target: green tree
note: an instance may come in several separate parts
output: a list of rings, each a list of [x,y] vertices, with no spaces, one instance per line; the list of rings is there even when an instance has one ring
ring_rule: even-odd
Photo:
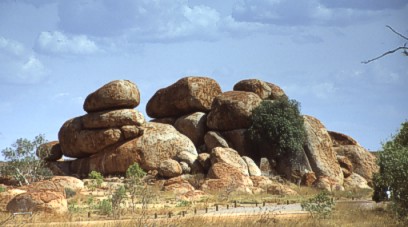
[[[36,151],[40,145],[47,142],[44,135],[40,134],[31,141],[30,140],[21,138],[16,140],[16,142],[10,147],[3,149],[1,152],[8,164],[0,168],[1,175],[9,176],[18,181],[20,185],[28,185],[33,182],[39,181],[51,176],[52,176],[52,172],[46,167],[46,163],[40,159],[36,155]]]
[[[391,200],[397,214],[401,217],[405,217],[405,221],[408,221],[406,217],[408,214],[408,135],[408,123],[407,121],[403,123],[401,128],[397,135],[383,145],[383,150],[379,152],[378,165],[379,163],[379,172],[374,177],[373,182],[375,191],[373,197],[374,201],[380,201],[384,199],[386,190],[390,190],[391,194]]]
[[[319,218],[326,218],[330,216],[335,205],[334,201],[329,196],[328,192],[324,191],[320,192],[320,193],[306,201],[303,201],[301,204],[302,210],[305,210],[309,212],[312,216],[314,218],[318,217]]]
[[[305,142],[306,136],[304,125],[303,118],[300,114],[300,104],[295,100],[291,100],[286,97],[281,98],[273,101],[269,100],[262,101],[260,105],[252,111],[252,126],[249,128],[248,133],[251,140],[257,143],[268,143],[277,153],[277,155],[286,155],[295,154],[302,149]],[[266,154],[268,158],[271,154]]]
[[[146,174],[144,170],[137,164],[139,163],[134,163],[133,165],[129,166],[129,167],[126,172],[127,183],[126,185],[128,190],[130,194],[132,205],[132,209],[133,213],[135,211],[136,197],[139,194],[143,194],[143,188],[144,190],[143,183],[143,178]]]
[[[121,209],[120,205],[122,202],[126,197],[126,190],[124,186],[122,184],[120,187],[116,189],[111,198],[113,215],[117,218],[119,218],[121,213]]]

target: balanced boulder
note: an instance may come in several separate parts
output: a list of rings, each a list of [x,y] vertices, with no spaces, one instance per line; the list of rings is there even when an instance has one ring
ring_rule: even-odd
[[[177,120],[174,125],[175,128],[180,132],[185,135],[198,147],[203,144],[204,144],[204,136],[206,132],[207,127],[206,125],[207,115],[203,112],[196,112],[191,114],[183,116],[177,119]]]
[[[269,83],[256,79],[246,79],[248,80],[243,80],[234,85],[233,90],[236,91],[243,91],[252,92],[256,94],[262,99],[272,99],[270,100],[276,99],[285,95],[285,94],[281,88],[276,85]]]
[[[43,160],[48,161],[56,161],[62,158],[63,154],[59,143],[58,141],[53,141],[41,145],[37,148],[36,153],[37,157],[38,157]]]
[[[207,117],[207,125],[210,129],[224,131],[232,130],[236,129],[249,128],[252,123],[251,119],[252,111],[255,108],[260,104],[262,100],[255,93],[242,91],[231,91],[223,93],[215,98],[212,105],[211,110]]]
[[[205,77],[184,77],[168,87],[158,90],[148,102],[146,108],[147,115],[153,118],[176,117],[196,112],[207,112],[210,110],[213,99],[221,93],[221,89],[218,83],[213,79]]]
[[[92,112],[96,112],[105,110],[109,110],[129,108],[134,108],[138,106],[140,102],[140,94],[138,89],[136,85],[132,82],[128,80],[115,80],[103,86],[94,92],[87,96],[83,106],[85,111],[89,113]]]

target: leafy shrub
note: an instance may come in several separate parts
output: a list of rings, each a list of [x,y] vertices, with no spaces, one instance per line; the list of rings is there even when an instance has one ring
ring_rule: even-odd
[[[403,123],[399,133],[383,145],[383,150],[379,152],[378,165],[379,163],[379,172],[374,177],[373,182],[375,191],[373,197],[374,201],[380,201],[385,199],[386,197],[385,191],[389,190],[391,193],[391,200],[394,206],[392,206],[400,218],[405,217],[405,221],[408,221],[407,217],[408,213],[408,136],[408,121]]]
[[[130,194],[132,205],[132,209],[133,213],[135,211],[136,197],[139,193],[139,195],[144,195],[143,191],[142,182],[143,178],[146,174],[146,172],[137,164],[139,163],[135,163],[128,167],[126,174],[127,182],[126,186]]]
[[[306,210],[307,211],[311,214],[314,219],[316,217],[321,218],[326,218],[331,215],[333,209],[335,205],[334,201],[330,198],[329,193],[325,191],[322,191],[314,197],[308,200],[301,203],[302,210]]]
[[[99,188],[103,182],[104,178],[103,178],[102,174],[96,171],[91,171],[88,176],[91,179],[93,179],[92,184],[90,185],[92,190],[93,190],[98,187]]]
[[[7,191],[5,190],[7,189],[1,186],[0,187],[0,193],[3,192]]]
[[[73,189],[69,188],[64,188],[66,196],[67,199],[75,196],[76,194],[76,193]]]
[[[290,100],[286,97],[281,98],[273,101],[269,100],[262,101],[260,105],[252,111],[252,125],[248,131],[249,138],[256,143],[267,142],[275,151],[276,149],[278,155],[283,155],[293,153],[302,150],[306,137],[303,118],[300,114],[300,104],[295,100]]]
[[[124,186],[119,186],[121,187],[117,188],[112,196],[111,200],[112,204],[113,212],[115,217],[119,217],[120,215],[120,205],[122,202],[126,197],[126,190]]]

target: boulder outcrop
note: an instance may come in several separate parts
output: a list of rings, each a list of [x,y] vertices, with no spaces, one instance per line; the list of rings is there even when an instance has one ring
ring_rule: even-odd
[[[159,174],[164,177],[169,178],[180,176],[183,172],[183,170],[180,164],[176,161],[171,159],[167,159],[167,160],[162,161],[159,166],[158,171]]]
[[[53,141],[41,145],[37,148],[36,153],[37,157],[45,161],[56,161],[62,158],[63,154],[59,143],[58,141]]]
[[[228,148],[229,147],[227,142],[222,136],[220,133],[213,131],[209,131],[205,134],[204,139],[204,140],[207,150],[207,151],[211,151],[213,148],[218,147]]]
[[[248,167],[247,163],[242,158],[238,153],[238,152],[230,148],[225,148],[217,147],[212,150],[212,151],[210,159],[211,159],[212,166],[217,163],[226,163],[232,166],[242,173],[243,175],[248,176],[249,176]]]
[[[207,112],[210,110],[213,99],[221,93],[221,89],[219,85],[215,80],[205,77],[184,77],[168,87],[158,90],[148,102],[146,108],[147,115],[153,118],[176,117],[196,112]]]
[[[204,144],[204,136],[207,130],[206,122],[207,120],[207,115],[203,112],[196,112],[191,114],[183,116],[177,119],[175,123],[174,122],[174,127],[180,132],[188,137],[195,145],[197,147]]]

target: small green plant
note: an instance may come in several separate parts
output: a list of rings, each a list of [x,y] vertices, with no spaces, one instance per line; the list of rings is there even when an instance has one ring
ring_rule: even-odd
[[[91,171],[88,176],[91,180],[92,178],[92,182],[90,186],[91,190],[94,190],[95,188],[99,188],[103,182],[104,178],[103,178],[102,174],[96,171]]]
[[[1,186],[0,187],[0,193],[3,192],[7,191],[5,190],[7,189]]]
[[[100,201],[97,207],[97,210],[98,208],[100,214],[103,215],[108,215],[112,213],[112,209],[113,210],[111,201],[108,199],[102,199],[104,200]]]
[[[186,200],[180,200],[176,205],[176,207],[187,207],[191,205],[191,202]]]
[[[124,186],[119,186],[121,187],[117,188],[112,196],[111,202],[112,202],[113,213],[115,217],[119,217],[121,212],[120,205],[122,202],[126,197],[126,190]]]
[[[76,194],[76,193],[73,189],[69,188],[64,188],[66,196],[67,199],[75,196]]]
[[[142,193],[143,189],[142,182],[143,178],[146,174],[144,170],[137,164],[139,163],[134,163],[127,169],[126,174],[127,182],[126,187],[130,194],[132,206],[132,212],[135,212],[136,196],[140,195],[145,193]]]
[[[71,213],[79,213],[81,210],[79,206],[78,205],[76,200],[72,201],[69,201],[68,204],[68,211]]]
[[[335,205],[334,201],[330,197],[328,192],[324,191],[322,191],[314,197],[302,202],[301,204],[302,210],[305,210],[309,212],[313,218],[324,218],[324,219],[330,216]]]

